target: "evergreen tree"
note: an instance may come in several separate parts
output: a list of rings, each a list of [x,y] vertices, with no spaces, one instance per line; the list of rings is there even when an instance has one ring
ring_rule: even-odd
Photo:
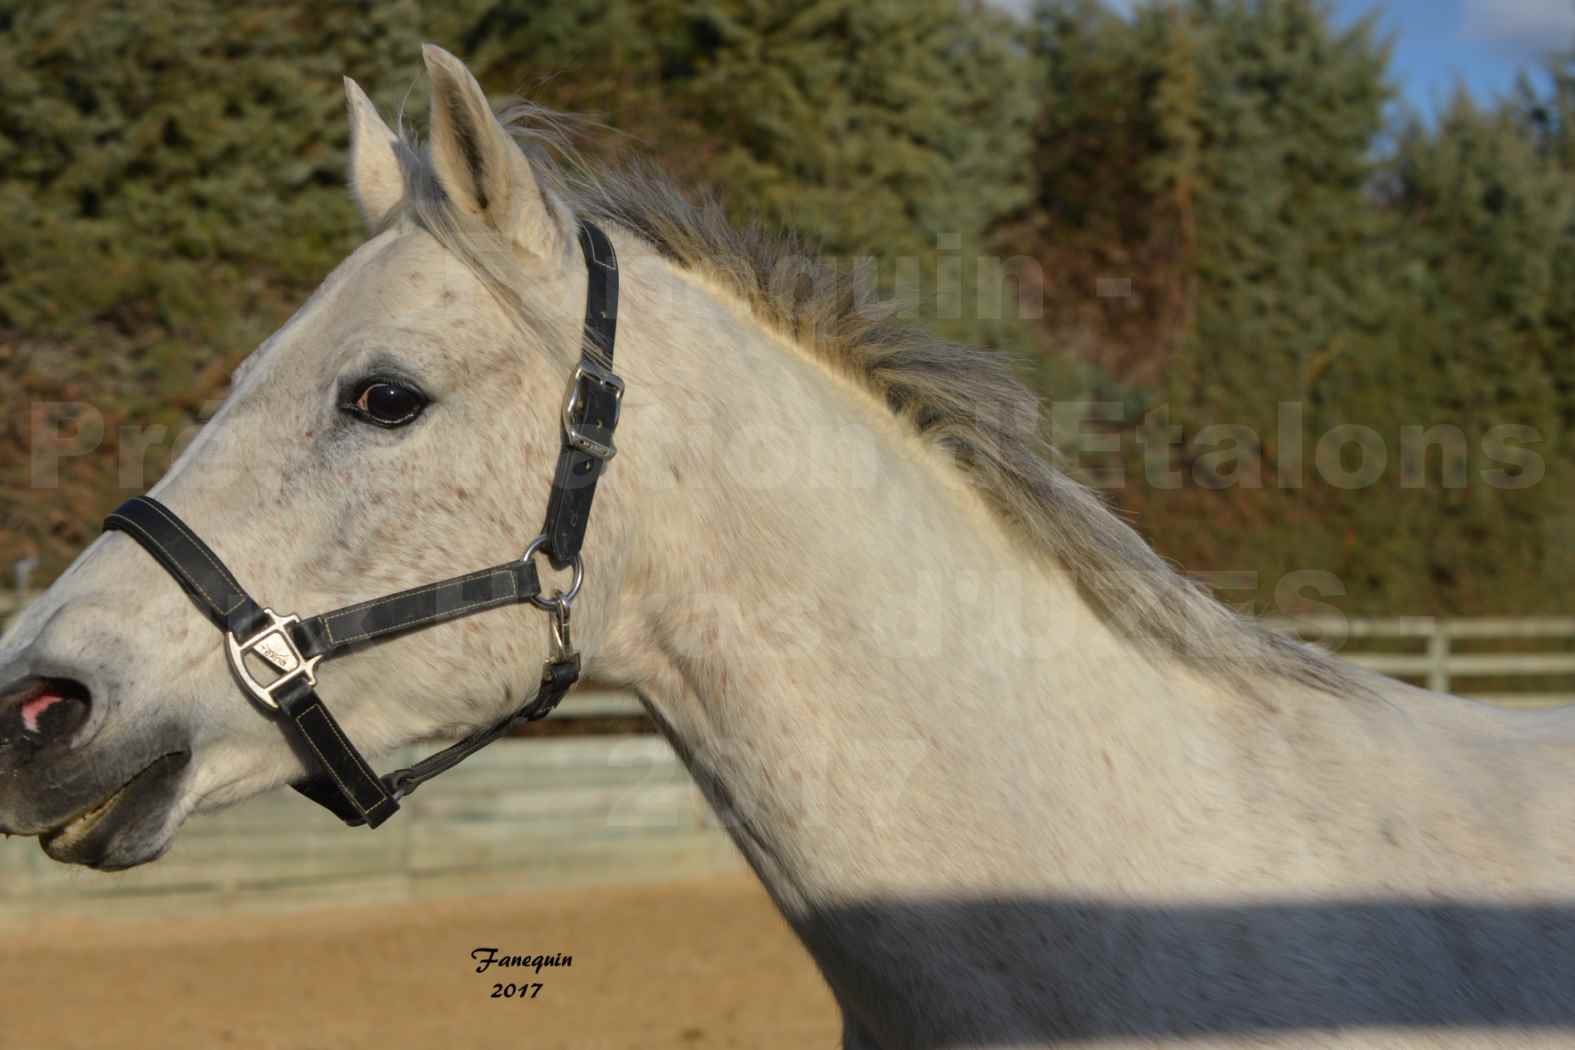
[[[1546,69],[1552,87],[1540,94],[1526,77],[1522,77],[1511,110],[1518,123],[1527,131],[1538,153],[1565,182],[1575,177],[1575,52],[1559,55],[1549,60]],[[1575,354],[1567,349],[1575,344],[1575,226],[1567,225],[1559,229],[1545,324],[1550,330],[1543,361],[1559,401],[1561,424],[1566,433],[1575,428]]]
[[[1376,169],[1373,148],[1391,92],[1386,76],[1387,48],[1376,39],[1372,18],[1336,32],[1328,6],[1316,0],[1197,0],[1192,4],[1196,87],[1191,93],[1195,146],[1170,135],[1164,149],[1195,152],[1190,197],[1195,210],[1197,305],[1184,353],[1168,377],[1178,410],[1194,404],[1230,409],[1235,420],[1271,434],[1276,403],[1315,396],[1316,374],[1341,353],[1348,334],[1370,325],[1382,277],[1365,264],[1384,235],[1383,221],[1367,194]],[[1162,94],[1155,101],[1173,126],[1185,127],[1189,114]],[[1138,16],[1144,21],[1171,19],[1170,11],[1152,7]]]
[[[0,380],[6,389],[0,428],[0,559],[26,551],[43,555],[46,577],[94,535],[103,512],[119,498],[121,424],[160,425],[177,434],[223,387],[231,365],[287,317],[294,305],[356,241],[359,225],[342,186],[347,132],[340,75],[350,71],[396,102],[419,40],[415,0],[331,5],[289,2],[231,7],[189,0],[164,3],[0,1],[0,215]],[[102,418],[104,440],[96,455],[63,461],[61,485],[42,500],[29,492],[30,402],[82,402],[61,412],[88,426]],[[172,439],[139,454],[151,480],[174,450]]]
[[[1506,112],[1483,113],[1462,99],[1435,129],[1412,123],[1380,153],[1388,53],[1369,20],[1336,30],[1328,6],[1307,0],[1151,3],[1122,18],[1094,0],[1053,0],[1036,15],[1035,51],[1047,72],[1046,102],[1036,132],[1038,195],[1011,232],[1028,231],[1058,294],[1049,332],[1128,385],[1096,380],[1088,394],[1165,407],[1160,429],[1140,431],[1151,447],[1129,446],[1128,482],[1117,495],[1162,549],[1197,570],[1255,570],[1260,592],[1233,596],[1269,608],[1275,586],[1295,570],[1324,570],[1344,589],[1343,607],[1381,612],[1560,609],[1546,582],[1573,583],[1566,477],[1575,319],[1569,182],[1575,79],[1557,77],[1551,98],[1530,92]],[[1513,466],[1531,453],[1549,480],[1523,486]],[[1169,448],[1170,470],[1151,475],[1153,445]],[[1100,295],[1100,282],[1126,275],[1119,298]]]
[[[181,338],[219,339],[228,303],[213,299],[258,273],[291,283],[312,283],[350,241],[354,218],[341,187],[343,147],[348,134],[338,76],[355,72],[393,98],[407,76],[418,29],[415,2],[347,4],[324,9],[305,3],[255,4],[232,10],[201,2],[42,4],[0,0],[0,68],[0,210],[0,325],[57,335],[75,335],[86,324],[125,312],[149,311]]]
[[[1414,484],[1390,487],[1382,501],[1356,505],[1374,575],[1388,596],[1411,595],[1443,611],[1481,610],[1530,611],[1564,609],[1575,572],[1564,534],[1570,520],[1570,453],[1558,367],[1569,360],[1569,293],[1558,277],[1570,269],[1575,187],[1511,109],[1484,113],[1462,92],[1432,130],[1414,122],[1398,136],[1387,202],[1400,222],[1393,289],[1380,334],[1364,342],[1364,353],[1329,395],[1351,416],[1447,428],[1461,438],[1454,452],[1445,443],[1407,464]],[[1527,469],[1517,464],[1531,455],[1541,465]],[[1513,457],[1498,446],[1510,435]]]
[[[1199,119],[1193,20],[1176,10],[1131,23],[1097,0],[1050,0],[1035,10],[1031,41],[1044,81],[1042,109],[1033,130],[1034,195],[1003,227],[1002,240],[1011,250],[1031,254],[1043,262],[1051,355],[1073,353],[1096,367],[1082,377],[1102,397],[1122,397],[1132,385],[1151,384],[1160,377],[1190,316],[1194,244],[1192,239]]]
[[[793,3],[780,0],[479,0],[221,5],[212,0],[0,2],[0,250],[0,365],[8,386],[3,477],[8,492],[27,491],[28,401],[86,401],[104,415],[109,438],[96,456],[70,459],[52,508],[21,498],[0,503],[0,555],[41,548],[50,573],[92,535],[105,507],[116,500],[119,423],[162,424],[177,433],[221,393],[230,370],[356,242],[360,228],[342,185],[347,132],[339,75],[347,72],[375,92],[385,112],[422,124],[417,43],[432,38],[468,57],[488,89],[599,117],[608,126],[586,146],[591,158],[650,157],[688,182],[720,188],[740,220],[787,226],[825,254],[877,257],[892,286],[901,260],[918,264],[933,323],[970,339],[1006,342],[1017,328],[971,309],[973,297],[962,289],[956,317],[933,309],[942,256],[968,257],[1025,180],[1017,134],[1036,102],[1019,75],[1023,59],[1003,17],[961,0]],[[145,456],[151,478],[172,449],[164,443]]]
[[[982,4],[952,0],[650,0],[640,3],[569,0],[555,4],[504,0],[488,6],[466,37],[488,86],[539,84],[532,94],[550,104],[594,112],[633,137],[686,182],[717,189],[736,219],[796,232],[810,249],[844,266],[866,256],[877,259],[887,290],[918,291],[926,321],[955,336],[985,342],[1021,342],[1015,317],[995,318],[989,301],[979,310],[974,263],[993,224],[1027,195],[1025,130],[1037,105],[1027,60],[1010,20]],[[964,263],[961,294],[938,303],[941,257]],[[594,91],[578,87],[591,67],[617,73]],[[602,156],[630,151],[616,136],[593,150]]]
[[[926,298],[924,322],[951,336],[1024,350],[1037,341],[1036,376],[1046,389],[1123,402],[1129,430],[1151,406],[1181,435],[1145,428],[1118,497],[1165,552],[1193,570],[1257,570],[1260,608],[1289,571],[1323,568],[1345,586],[1344,608],[1379,613],[1566,611],[1575,573],[1575,447],[1575,181],[1575,58],[1553,63],[1550,90],[1525,85],[1508,104],[1484,110],[1462,98],[1435,123],[1385,128],[1387,48],[1369,20],[1341,29],[1320,0],[1152,0],[1121,16],[1100,0],[1046,0],[1024,26],[977,0],[358,0],[347,5],[0,1],[0,331],[0,374],[9,398],[0,425],[0,560],[40,551],[46,578],[89,539],[116,490],[120,423],[163,423],[176,432],[221,393],[231,365],[271,329],[360,235],[341,182],[347,133],[338,75],[348,71],[420,127],[417,41],[431,38],[466,56],[486,87],[599,119],[583,146],[597,162],[649,157],[690,185],[716,187],[738,220],[789,228],[827,257],[874,257],[887,288]],[[27,482],[30,402],[89,402],[53,411],[51,425],[100,412],[109,437],[97,456],[65,460],[60,487],[40,501]],[[990,251],[1037,260],[1025,275],[1050,310],[1035,333],[975,293],[990,283],[971,260]],[[1340,425],[1372,428],[1387,462],[1370,487],[1332,484],[1316,462],[1318,440]],[[1147,477],[1157,445],[1177,482]],[[160,470],[168,443],[145,455],[148,478]],[[1298,426],[1281,428],[1283,402],[1297,404]]]

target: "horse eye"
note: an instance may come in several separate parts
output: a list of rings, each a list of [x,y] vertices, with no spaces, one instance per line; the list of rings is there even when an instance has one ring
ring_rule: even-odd
[[[385,427],[399,427],[413,422],[428,404],[426,398],[418,391],[396,382],[387,380],[370,380],[360,385],[350,406],[355,414],[369,421]]]

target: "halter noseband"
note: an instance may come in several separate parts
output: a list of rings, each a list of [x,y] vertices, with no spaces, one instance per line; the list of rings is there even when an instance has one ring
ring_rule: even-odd
[[[579,242],[587,265],[588,287],[582,352],[562,410],[562,439],[543,530],[517,561],[304,619],[280,615],[254,601],[210,548],[168,508],[148,497],[131,498],[109,516],[103,528],[124,532],[152,554],[224,634],[225,653],[239,686],[256,704],[281,716],[281,725],[316,776],[293,787],[352,826],[378,827],[398,810],[400,798],[500,737],[513,723],[546,718],[580,676],[580,659],[570,636],[570,610],[583,578],[582,546],[597,482],[614,453],[613,437],[625,384],[610,370],[616,334],[619,283],[616,255],[605,233],[587,220],[579,223]],[[527,602],[551,614],[552,651],[535,698],[511,716],[412,766],[378,777],[316,693],[316,670],[321,661],[381,639],[493,609]],[[534,559],[540,551],[556,569],[573,568],[570,590],[544,599]],[[259,662],[273,673],[265,683],[252,670]]]

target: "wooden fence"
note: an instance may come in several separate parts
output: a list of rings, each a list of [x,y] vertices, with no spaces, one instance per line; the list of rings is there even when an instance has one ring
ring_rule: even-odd
[[[45,911],[144,914],[162,909],[265,908],[339,900],[367,901],[504,891],[556,884],[633,883],[745,870],[744,863],[672,751],[658,735],[504,740],[424,787],[405,802],[400,814],[376,832],[346,829],[335,818],[287,790],[275,791],[223,812],[194,818],[182,829],[171,852],[157,863],[110,877],[50,862],[32,840],[0,841],[0,927]],[[391,768],[420,756],[417,748],[379,764]],[[565,701],[566,715],[580,702],[610,699],[589,694]]]
[[[1369,669],[1437,691],[1456,694],[1507,706],[1533,707],[1575,704],[1575,617],[1551,618],[1444,619],[1416,617],[1365,619],[1330,617],[1326,618],[1268,621],[1272,627],[1338,651],[1342,657]]]
[[[519,738],[502,742],[421,789],[395,820],[375,833],[345,830],[332,817],[288,791],[274,792],[223,813],[196,818],[183,830],[169,856],[147,868],[107,878],[52,863],[29,841],[0,842],[0,926],[44,910],[94,911],[290,906],[345,897],[361,900],[459,893],[560,882],[635,881],[743,869],[743,863],[670,748],[656,735]],[[1372,620],[1330,618],[1273,624],[1330,647],[1359,664],[1436,689],[1519,706],[1575,703],[1575,619],[1457,620],[1410,618]],[[624,694],[581,692],[570,696],[556,717],[564,719],[640,715],[639,703]],[[21,604],[0,595],[0,626]],[[418,755],[413,749],[386,761],[390,768]]]

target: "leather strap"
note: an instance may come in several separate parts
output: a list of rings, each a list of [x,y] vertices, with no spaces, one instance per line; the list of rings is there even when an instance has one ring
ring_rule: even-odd
[[[581,222],[578,233],[579,241],[588,271],[587,298],[581,356],[597,359],[610,370],[612,365],[616,339],[619,304],[619,273],[616,253],[607,234],[593,223]]]
[[[428,780],[453,767],[502,736],[514,725],[536,721],[548,716],[577,681],[580,673],[580,658],[576,654],[569,658],[549,663],[544,670],[541,684],[535,698],[516,713],[473,735],[405,769],[397,771],[386,778],[397,797],[404,797]]]
[[[577,655],[570,660],[553,662],[544,673],[542,686],[536,697],[521,710],[409,767],[398,770],[380,779],[381,788],[395,804],[385,815],[377,810],[364,811],[352,801],[351,794],[331,780],[319,777],[293,786],[298,792],[332,812],[348,825],[376,827],[397,809],[397,801],[406,797],[427,781],[452,768],[506,734],[509,729],[517,724],[539,720],[548,716],[578,679],[580,663]]]
[[[544,670],[542,684],[535,698],[519,711],[407,768],[398,770],[380,779],[381,790],[394,802],[393,809],[362,808],[355,800],[355,796],[335,779],[317,778],[293,786],[298,792],[328,809],[350,826],[366,825],[375,828],[398,808],[397,803],[427,781],[452,768],[503,736],[515,725],[539,720],[549,716],[578,679],[581,663],[577,654],[570,659],[551,662]]]
[[[305,745],[302,749],[309,768],[319,769],[319,776],[292,787],[316,802],[330,797],[336,803],[326,807],[348,822],[376,828],[399,810],[398,796],[373,770],[345,733],[315,690],[303,679],[298,679],[278,696],[280,712],[294,730],[293,738]]]
[[[540,595],[540,583],[534,562],[515,561],[504,565],[354,605],[304,620],[292,629],[303,657],[330,657],[351,649],[414,629],[428,627],[491,609],[523,602]]]
[[[104,529],[122,531],[134,538],[159,561],[218,628],[248,638],[269,624],[263,609],[254,602],[215,553],[176,516],[161,504],[151,498],[139,497],[128,500],[110,514],[104,524]]]
[[[614,451],[613,434],[619,418],[623,384],[611,371],[616,335],[619,294],[619,273],[616,253],[604,232],[591,223],[581,223],[579,237],[587,268],[587,300],[581,361],[571,386],[573,412],[566,412],[564,440],[555,469],[543,531],[548,540],[542,547],[554,568],[563,569],[574,563],[582,548],[597,483]]]

